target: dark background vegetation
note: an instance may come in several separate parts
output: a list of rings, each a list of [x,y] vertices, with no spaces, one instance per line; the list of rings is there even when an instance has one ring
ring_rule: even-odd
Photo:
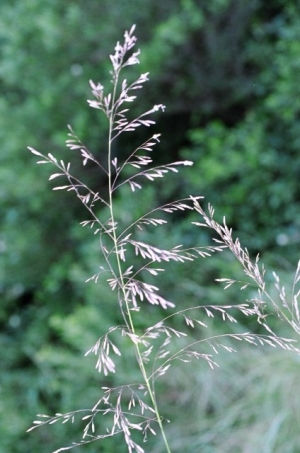
[[[89,79],[109,85],[109,55],[125,30],[135,23],[141,54],[140,73],[150,71],[150,79],[134,108],[137,114],[161,102],[167,106],[165,113],[158,117],[154,131],[163,133],[156,155],[157,162],[169,162],[180,157],[194,160],[195,166],[140,192],[140,204],[126,191],[118,200],[121,215],[136,217],[144,207],[191,195],[202,195],[213,204],[220,219],[224,215],[241,241],[254,255],[259,252],[268,268],[281,274],[284,282],[290,283],[299,257],[300,145],[300,7],[298,1],[288,0],[163,0],[73,0],[2,0],[0,7],[0,195],[1,217],[0,244],[0,320],[1,326],[0,453],[49,452],[80,438],[78,425],[63,425],[24,434],[37,413],[52,413],[92,406],[98,398],[100,386],[107,383],[94,369],[94,361],[82,356],[108,328],[118,322],[111,306],[115,301],[104,282],[85,284],[84,280],[98,270],[99,259],[93,235],[78,225],[86,215],[71,193],[52,192],[48,166],[36,167],[34,157],[25,149],[28,145],[72,161],[79,174],[83,171],[76,156],[64,148],[68,123],[99,158],[106,151],[105,124],[85,101],[90,98]],[[299,359],[279,351],[271,353],[249,348],[241,354],[220,357],[222,368],[212,373],[204,362],[178,369],[163,386],[162,411],[174,421],[169,427],[174,451],[214,453],[220,452],[293,453],[300,450],[299,434],[300,404],[296,399],[298,394]],[[224,292],[214,279],[220,277],[237,277],[241,275],[237,265],[228,255],[199,261],[192,266],[173,266],[166,273],[160,285],[178,307],[212,303],[228,304],[243,301],[245,296],[238,291]],[[151,241],[168,246],[183,242],[190,245],[207,244],[211,240],[207,232],[190,226],[194,217],[173,215],[167,230],[158,229],[149,233]],[[112,386],[138,378],[125,351],[118,373],[109,382]],[[118,439],[81,449],[90,452],[126,452],[125,445]],[[105,190],[105,181],[90,167],[88,177],[97,190]],[[121,154],[130,148],[137,138],[127,135],[118,144]],[[163,451],[157,441],[147,447],[153,452]],[[213,326],[214,333],[224,331],[223,323]],[[153,315],[153,307],[144,307],[148,317]],[[256,327],[246,323],[246,330]]]

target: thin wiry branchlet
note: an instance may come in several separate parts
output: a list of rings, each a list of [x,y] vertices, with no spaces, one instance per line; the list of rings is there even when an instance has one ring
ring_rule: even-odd
[[[201,206],[198,200],[191,197],[194,203],[194,207],[203,219],[205,223],[193,222],[196,226],[207,227],[217,233],[218,237],[212,240],[224,247],[228,248],[240,263],[246,276],[249,278],[250,282],[243,282],[240,288],[242,290],[246,288],[251,284],[255,286],[257,290],[257,296],[250,300],[253,306],[253,310],[257,318],[257,322],[263,326],[271,336],[269,340],[269,344],[274,347],[276,344],[284,349],[293,350],[298,353],[298,349],[290,344],[292,340],[284,338],[278,338],[268,323],[268,316],[274,314],[281,320],[289,325],[298,334],[300,334],[300,320],[298,299],[300,292],[297,286],[300,280],[300,262],[299,260],[294,279],[292,291],[292,300],[289,304],[286,295],[285,287],[280,285],[280,280],[276,273],[272,272],[275,280],[275,285],[279,299],[278,303],[268,290],[266,286],[264,265],[260,265],[258,254],[253,261],[247,249],[242,247],[238,238],[234,239],[232,229],[229,229],[224,218],[222,225],[214,219],[214,209],[210,204],[208,207],[208,215]],[[228,278],[222,278],[216,280],[225,284],[225,290],[235,283],[241,283],[234,279]],[[268,343],[265,339],[262,343]]]

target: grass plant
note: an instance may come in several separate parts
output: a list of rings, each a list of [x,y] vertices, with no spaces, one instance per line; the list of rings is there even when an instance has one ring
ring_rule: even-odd
[[[32,148],[28,149],[39,158],[38,164],[51,164],[57,168],[49,179],[65,181],[52,189],[72,191],[88,212],[88,218],[80,224],[98,239],[100,262],[104,262],[86,282],[90,284],[108,285],[115,296],[115,303],[111,310],[118,310],[123,324],[110,327],[107,332],[99,332],[100,336],[85,354],[95,356],[95,368],[107,378],[118,371],[118,357],[130,348],[140,375],[140,382],[126,382],[118,387],[102,386],[102,393],[92,407],[75,409],[69,412],[52,415],[40,414],[28,431],[58,422],[67,424],[79,419],[82,423],[82,437],[58,449],[56,453],[114,436],[122,436],[129,453],[145,451],[143,445],[150,435],[161,434],[164,452],[171,453],[176,438],[181,450],[189,451],[176,436],[169,440],[165,428],[167,421],[160,408],[161,395],[157,390],[157,383],[161,378],[168,382],[170,368],[186,367],[189,361],[199,360],[210,370],[217,369],[219,352],[234,353],[240,344],[277,347],[299,353],[293,339],[278,336],[269,321],[276,316],[298,335],[300,331],[300,319],[298,305],[300,270],[298,265],[290,302],[276,274],[274,275],[278,301],[269,292],[265,282],[265,271],[258,258],[253,261],[225,223],[215,222],[213,208],[209,206],[207,215],[201,204],[203,197],[184,195],[182,199],[156,207],[146,207],[144,214],[128,224],[116,208],[119,192],[129,186],[134,203],[139,203],[139,193],[145,182],[154,183],[170,173],[177,173],[180,167],[193,165],[188,159],[156,166],[151,156],[155,146],[160,142],[160,136],[157,132],[126,156],[119,151],[123,134],[132,134],[139,128],[154,126],[153,114],[166,108],[160,103],[132,119],[130,105],[137,100],[136,94],[148,80],[148,73],[141,74],[133,83],[122,77],[124,68],[138,64],[139,50],[135,51],[136,39],[133,26],[124,36],[124,42],[116,45],[114,54],[110,56],[112,89],[108,94],[100,83],[89,81],[94,99],[88,101],[90,107],[99,110],[107,119],[107,142],[101,155],[91,152],[69,126],[67,148],[81,155],[83,166],[93,165],[99,169],[99,178],[107,181],[107,193],[99,192],[77,176],[70,163],[58,159],[50,153],[43,154]],[[243,291],[251,285],[257,290],[256,295],[244,303],[221,305],[213,304],[182,307],[175,305],[154,282],[171,262],[186,264],[199,259],[209,259],[212,254],[219,253],[228,248],[240,264],[245,274],[245,281],[238,282],[231,278],[218,279],[227,287],[238,284]],[[176,243],[170,248],[143,241],[144,229],[164,228],[168,234],[168,217],[173,213],[194,211],[202,220],[194,223],[199,228],[209,228],[218,236],[211,245],[197,245],[190,248]],[[254,318],[262,330],[260,334],[231,328],[237,324],[236,315]],[[147,303],[157,312],[157,322],[144,326],[139,321]],[[210,320],[221,319],[226,327],[221,334],[210,333]],[[123,211],[127,209],[126,202]]]

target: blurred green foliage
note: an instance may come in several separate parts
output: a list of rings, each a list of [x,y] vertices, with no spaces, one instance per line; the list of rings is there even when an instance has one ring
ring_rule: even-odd
[[[104,0],[74,1],[2,0],[0,8],[0,133],[2,151],[0,158],[0,194],[1,218],[0,243],[0,309],[2,364],[0,387],[0,453],[48,452],[78,439],[78,426],[65,425],[24,434],[36,413],[61,412],[94,404],[105,381],[94,369],[94,360],[82,356],[110,326],[120,322],[113,308],[114,299],[102,280],[96,285],[83,283],[101,264],[93,234],[77,225],[86,215],[72,194],[52,192],[47,180],[48,168],[36,166],[26,146],[54,153],[72,162],[79,175],[83,173],[79,159],[63,148],[69,123],[86,145],[101,154],[106,145],[105,122],[83,103],[90,95],[88,80],[109,84],[109,55],[125,29],[136,23],[141,51],[141,72],[150,72],[150,81],[133,109],[140,112],[158,103],[166,103],[167,109],[154,130],[164,134],[156,156],[159,163],[183,157],[196,161],[194,167],[161,182],[133,196],[125,191],[118,199],[120,215],[126,221],[141,214],[143,208],[192,194],[202,195],[217,208],[217,216],[225,216],[244,244],[254,253],[260,252],[273,269],[283,269],[287,282],[298,259],[300,140],[299,91],[300,51],[299,6],[291,0],[261,1],[225,0],[199,1],[187,0],[143,1]],[[187,386],[186,372],[179,369],[162,385],[166,398],[162,411],[176,420],[169,427],[175,451],[234,452],[295,453],[299,447],[294,427],[299,425],[300,404],[286,393],[295,388],[299,359],[247,351],[248,361],[222,358],[223,368],[215,374],[200,363],[188,366],[190,381]],[[241,274],[236,263],[226,254],[188,266],[169,266],[158,285],[180,306],[244,301],[246,296],[232,289],[225,292],[214,281],[221,276],[238,278]],[[172,214],[167,235],[163,227],[140,234],[154,243],[164,241],[166,247],[182,243],[189,245],[206,244],[211,239],[205,231],[191,228],[189,219]],[[120,372],[108,381],[112,385],[138,379],[129,356],[121,359]],[[104,442],[101,452],[124,452],[119,439]],[[105,182],[90,167],[87,177],[98,190],[105,190]],[[117,145],[122,153],[140,139],[139,135]],[[146,306],[141,322],[156,316],[151,306]],[[160,452],[159,439],[156,444],[149,444],[149,451]],[[216,322],[213,332],[222,332],[225,325]],[[100,447],[90,444],[84,451],[95,452]],[[295,419],[288,410],[292,399]],[[207,384],[216,382],[207,392]]]

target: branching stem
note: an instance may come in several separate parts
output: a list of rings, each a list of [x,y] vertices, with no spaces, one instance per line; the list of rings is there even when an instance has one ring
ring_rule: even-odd
[[[132,314],[130,309],[128,293],[126,290],[124,278],[120,258],[118,246],[118,238],[116,233],[115,220],[113,205],[112,156],[112,136],[115,113],[114,108],[117,89],[119,76],[119,70],[114,77],[114,86],[112,100],[112,107],[110,111],[109,120],[108,154],[108,174],[109,196],[109,206],[111,222],[113,226],[112,236],[114,247],[119,278],[119,287],[121,291],[123,300],[119,300],[120,307],[124,301],[126,308],[124,312],[121,306],[121,312],[125,314],[124,320],[127,327],[134,336],[135,330]],[[166,453],[171,453],[168,441],[164,429],[161,416],[159,411],[154,392],[151,386],[144,364],[139,344],[138,342],[132,342],[135,349],[135,353],[139,367],[148,391],[162,436],[166,449]]]

